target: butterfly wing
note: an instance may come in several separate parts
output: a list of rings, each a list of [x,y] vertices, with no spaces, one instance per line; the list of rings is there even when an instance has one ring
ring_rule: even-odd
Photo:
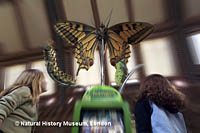
[[[113,31],[112,30],[108,30],[108,38],[107,40],[108,46],[110,57],[110,59],[111,65],[115,66],[116,63],[122,59],[125,59],[126,63],[128,62],[128,58],[130,57],[130,49],[128,43],[123,40],[120,36]]]
[[[77,63],[80,64],[79,68],[77,72],[77,76],[80,69],[85,69],[87,70],[93,65],[94,61],[94,53],[96,49],[97,45],[97,43],[95,31],[94,31],[92,32],[87,36],[79,41],[78,40],[78,45],[75,49],[75,56],[77,59]]]
[[[61,38],[65,41],[66,41],[66,43],[71,45],[72,46],[76,45],[76,42],[80,40],[85,37],[93,31],[95,30],[95,28],[88,25],[77,22],[69,21],[62,23],[58,23],[55,25],[54,26],[55,30]]]
[[[150,23],[138,22],[134,22],[136,23],[130,22],[127,22],[123,23],[117,24],[109,28],[111,30],[118,34],[126,43],[131,44],[136,44],[140,42],[150,34],[152,33],[154,28],[153,25],[149,24]]]
[[[109,28],[108,33],[108,45],[110,56],[110,61],[113,66],[115,66],[116,63],[122,59],[125,59],[126,64],[127,63],[130,56],[131,51],[130,50],[129,44],[136,44],[140,42],[146,37],[153,31],[153,27],[151,24],[140,22],[133,23],[129,22],[127,22],[123,23],[117,24]]]
[[[96,41],[95,28],[88,25],[77,22],[68,21],[64,23],[57,23],[54,27],[59,36],[68,44],[75,47],[75,51],[74,49],[75,55],[76,60],[77,58],[77,62],[79,65],[79,69],[78,67],[77,76],[80,69],[84,69],[88,70],[91,65],[92,67],[94,60],[94,52],[96,47],[95,43]]]

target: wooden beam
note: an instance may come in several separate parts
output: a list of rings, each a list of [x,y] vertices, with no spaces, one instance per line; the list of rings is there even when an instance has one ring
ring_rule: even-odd
[[[0,56],[1,57],[0,60],[0,65],[5,66],[12,65],[16,65],[18,63],[25,63],[37,60],[37,59],[39,60],[44,59],[43,52],[43,48],[33,48],[35,49],[31,49],[31,51],[26,51],[18,52],[10,54],[4,54]],[[69,54],[70,52],[71,54],[72,48],[68,47],[66,47],[62,50],[64,50],[64,52]],[[55,49],[56,51],[58,50],[56,49]]]
[[[3,45],[0,41],[0,60],[2,58],[3,54],[5,54],[3,46]]]
[[[167,22],[164,22],[157,24],[154,25],[155,29],[153,33],[145,39],[147,40],[150,39],[154,39],[164,37],[169,36],[174,33],[177,29],[176,28],[176,24],[175,26],[174,22],[170,21],[165,21]]]
[[[4,80],[5,76],[4,71],[5,73],[4,68],[4,67],[0,65],[0,93],[4,88]],[[1,43],[0,44],[0,59],[3,57],[1,56],[3,52],[3,49]]]
[[[155,26],[155,30],[154,31],[147,39],[152,39],[168,36],[174,34],[178,29],[178,28],[175,22],[171,19],[170,19],[166,21],[158,24],[153,25]],[[192,17],[182,22],[183,33],[187,36],[192,35],[190,34],[195,34],[200,32],[200,16],[196,16]]]
[[[134,16],[134,12],[132,6],[132,0],[125,0],[126,8],[126,10],[128,15],[128,19],[130,22],[134,22],[135,21]]]
[[[4,4],[8,2],[10,2],[10,0],[0,0],[0,5]]]
[[[72,52],[73,50],[69,47],[71,46],[69,45],[65,42],[62,40],[62,44],[65,45],[62,47],[66,47],[69,51],[72,51],[70,52],[64,52],[64,60],[63,64],[64,62],[65,71],[66,73],[72,75],[73,77],[75,76],[74,73],[74,62],[73,57],[74,59]],[[64,5],[63,0],[57,0],[56,3],[57,1],[56,7],[57,5],[58,15],[58,19],[59,17],[62,22],[67,21],[67,16],[66,12],[64,8]]]
[[[184,22],[183,6],[184,8],[182,1],[180,0],[166,0],[168,1],[164,1],[166,6],[165,8],[166,12],[167,19],[172,21],[175,25],[176,26],[176,30],[175,31],[173,35],[172,33],[172,40],[174,44],[173,47],[174,45],[173,50],[174,48],[176,52],[175,54],[177,55],[178,59],[178,69],[176,70],[180,70],[180,74],[186,76],[191,76],[191,72],[193,71],[192,64],[192,60],[189,49],[189,45],[187,44],[186,35],[184,32],[184,25],[183,20]]]
[[[24,51],[20,53],[16,52],[18,53],[8,54],[10,55],[5,55],[1,56],[0,62],[0,66],[5,66],[3,67],[7,66],[19,64],[23,63],[27,63],[28,62],[37,60],[45,58],[43,56],[43,52],[41,48],[37,49],[33,49],[30,51]]]
[[[19,1],[13,0],[9,2],[11,2],[12,3],[14,11],[14,16],[16,17],[16,21],[18,26],[19,31],[22,42],[22,45],[25,50],[30,50],[31,48],[30,39],[28,35],[27,30],[25,26],[25,23],[24,23],[21,10],[19,6]]]
[[[184,21],[184,23],[183,27],[186,34],[192,34],[199,33],[200,31],[200,16],[194,16]]]
[[[63,6],[64,5],[62,0],[45,0],[46,9],[46,13],[47,12],[50,25],[51,33],[52,33],[52,37],[56,42],[57,45],[56,46],[57,52],[58,64],[62,70],[69,74],[73,75],[73,60],[72,53],[66,53],[68,54],[66,55],[71,57],[69,58],[65,56],[64,55],[64,49],[68,49],[71,50],[71,47],[63,44],[66,43],[58,36],[53,27],[58,21],[62,21],[63,22],[67,20],[66,13]],[[67,67],[69,69],[66,69],[66,65],[71,67]],[[66,63],[67,61],[67,65]]]
[[[4,85],[5,73],[5,69],[2,67],[0,67],[0,92],[4,90]]]
[[[98,27],[100,26],[100,19],[99,15],[98,6],[96,0],[90,0],[91,5],[94,19],[95,21],[95,26]]]
[[[58,20],[63,22],[66,21],[67,21],[67,16],[66,12],[64,8],[64,5],[63,0],[55,0],[56,4],[55,4],[57,12]]]
[[[49,21],[50,23],[50,27],[52,34],[52,36],[55,41],[57,45],[56,44],[57,50],[57,62],[60,68],[60,69],[69,74],[73,74],[72,70],[73,65],[72,67],[73,62],[72,57],[68,58],[65,57],[63,40],[58,36],[53,28],[54,25],[59,21],[66,21],[66,15],[64,11],[64,7],[62,6],[63,4],[61,0],[45,0],[46,9],[48,16]],[[62,86],[56,86],[60,88],[55,91],[58,91],[59,95],[59,99],[61,105],[65,99],[64,95],[66,91],[66,88]],[[71,70],[68,71],[66,68],[66,60],[69,60],[71,68],[70,68]],[[72,55],[70,53],[69,56],[70,56]]]

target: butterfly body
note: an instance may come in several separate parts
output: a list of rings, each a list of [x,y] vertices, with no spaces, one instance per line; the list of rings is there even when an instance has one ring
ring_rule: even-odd
[[[84,24],[78,22],[68,21],[63,23],[58,23],[54,26],[56,31],[61,38],[68,44],[75,47],[74,54],[75,52],[75,58],[76,58],[79,65],[78,73],[80,69],[84,69],[88,70],[94,63],[94,53],[98,46],[102,45],[102,39],[104,40],[104,44],[105,52],[107,48],[108,48],[110,56],[110,62],[113,66],[122,59],[124,59],[127,64],[128,60],[129,56],[130,58],[130,48],[129,44],[137,44],[153,31],[153,26],[147,23],[139,22],[134,23],[130,22],[123,23],[117,24],[108,28],[108,27],[102,24],[97,28]]]

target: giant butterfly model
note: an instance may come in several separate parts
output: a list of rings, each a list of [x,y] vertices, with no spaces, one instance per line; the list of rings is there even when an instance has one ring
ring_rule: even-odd
[[[108,28],[108,23],[107,26],[103,25],[103,24],[97,28],[81,23],[78,22],[68,21],[67,22],[57,23],[54,27],[59,36],[69,45],[74,47],[75,48],[74,53],[75,53],[75,57],[79,66],[77,73],[77,76],[80,69],[84,69],[88,70],[94,63],[94,53],[96,49],[96,48],[100,46],[102,40],[104,40],[104,45],[105,51],[104,49],[105,52],[108,47],[110,56],[110,61],[111,65],[115,66],[117,62],[118,62],[123,59],[124,59],[127,64],[128,60],[129,56],[130,58],[130,49],[129,44],[133,44],[132,45],[136,44],[140,42],[151,33],[152,33],[154,27],[150,24],[142,22],[128,22],[117,24]],[[58,74],[54,76],[59,70],[58,66],[56,69],[52,69],[52,71],[48,73],[53,76],[52,77],[58,77]],[[47,57],[46,60],[47,64],[51,64],[47,62],[51,62],[56,60],[52,58],[52,61],[48,60],[47,59],[51,59],[51,58],[48,53],[44,55]],[[59,79],[59,82],[62,83],[62,79]],[[66,83],[70,83],[71,81],[70,80]],[[67,81],[63,81],[65,85],[66,82]],[[51,46],[50,49],[54,50]]]
[[[125,59],[126,63],[128,62],[128,58],[130,57],[130,51],[129,44],[136,44],[143,40],[146,37],[153,31],[153,27],[151,24],[140,22],[134,22],[136,23],[129,22],[121,23],[113,26],[109,28],[106,25],[106,27],[102,24],[100,27],[96,28],[92,27],[88,25],[77,22],[68,21],[64,23],[58,23],[54,26],[56,31],[66,43],[70,45],[75,47],[75,57],[77,60],[78,65],[79,63],[79,68],[77,72],[77,75],[80,69],[85,69],[87,70],[93,65],[94,61],[94,54],[96,47],[97,49],[98,44],[101,44],[102,38],[106,44],[104,44],[105,52],[107,47],[109,49],[110,57],[110,61],[111,65],[115,66],[116,63],[122,59]]]

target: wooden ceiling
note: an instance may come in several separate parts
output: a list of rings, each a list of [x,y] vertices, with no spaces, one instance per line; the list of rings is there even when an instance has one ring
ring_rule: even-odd
[[[0,0],[0,57],[0,65],[9,64],[15,60],[19,60],[26,57],[37,59],[42,57],[42,47],[46,44],[48,40],[52,40],[53,37],[50,24],[52,23],[48,17],[50,12],[47,9],[46,0]],[[112,14],[110,24],[110,26],[121,22],[130,21],[138,21],[147,22],[156,25],[156,32],[150,37],[158,37],[161,32],[171,29],[173,29],[173,24],[167,14],[170,10],[165,1],[161,0],[155,0],[151,1],[143,0],[59,0],[55,0],[56,3],[60,3],[57,8],[60,8],[63,12],[59,15],[68,20],[74,21],[78,21],[84,23],[94,26],[98,26],[102,22],[104,23],[112,9]],[[200,5],[200,1],[194,0],[182,0],[181,2],[185,17],[184,22],[187,26],[184,26],[189,29],[188,26],[194,25],[196,30],[199,30],[199,23],[200,10],[198,5]]]

